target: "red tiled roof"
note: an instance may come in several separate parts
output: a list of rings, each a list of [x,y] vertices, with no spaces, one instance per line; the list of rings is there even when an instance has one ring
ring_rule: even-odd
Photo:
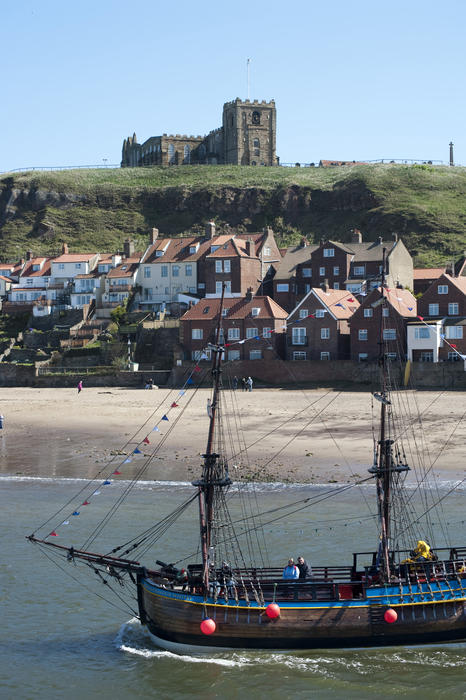
[[[428,280],[430,279],[434,280],[441,276],[445,272],[445,268],[427,268],[423,269],[413,269],[413,280],[420,280],[424,279]]]
[[[55,258],[53,258],[53,262],[63,263],[70,262],[87,262],[99,254],[95,253],[69,253],[63,254]]]
[[[252,316],[252,308],[259,308],[260,312],[255,318],[265,319],[264,318],[287,319],[287,312],[268,296],[258,296],[248,300],[245,298],[232,298],[224,299],[224,308],[228,309],[227,319],[243,319]],[[188,321],[212,319],[218,315],[220,307],[220,298],[203,298],[183,315],[181,320]]]
[[[350,318],[359,307],[361,303],[347,290],[341,290],[329,289],[325,292],[321,287],[311,289],[311,290],[289,315],[289,318],[295,315],[299,308],[306,308],[306,305],[313,302],[312,296],[329,310],[337,319],[341,320]],[[316,309],[308,308],[309,314],[313,313]]]

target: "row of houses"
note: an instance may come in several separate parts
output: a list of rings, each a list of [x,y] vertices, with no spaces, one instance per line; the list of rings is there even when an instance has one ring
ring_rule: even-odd
[[[456,360],[464,351],[463,334],[466,270],[465,257],[447,269],[413,270],[412,258],[401,240],[395,235],[391,240],[363,241],[361,231],[353,230],[350,244],[326,239],[310,246],[304,237],[299,244],[280,251],[271,228],[252,234],[229,232],[217,235],[215,223],[209,221],[203,235],[179,238],[163,237],[153,228],[145,251],[137,253],[131,240],[125,241],[124,251],[112,254],[90,253],[70,253],[65,243],[60,255],[53,257],[36,257],[30,252],[18,263],[0,263],[0,295],[5,299],[4,308],[10,311],[31,306],[35,315],[47,315],[64,306],[78,309],[93,303],[97,316],[108,317],[112,309],[131,298],[132,308],[173,313],[181,318],[181,341],[186,357],[197,357],[205,351],[206,340],[211,339],[221,293],[225,291],[224,332],[236,345],[227,351],[236,359],[263,359],[272,352],[292,361],[353,359],[373,361],[379,354],[381,328],[391,357],[407,357],[423,361]],[[383,268],[386,285],[383,304],[379,303]],[[418,302],[413,294],[422,288],[423,294]]]
[[[279,357],[290,361],[327,360],[377,361],[382,341],[388,359],[431,362],[460,360],[466,358],[466,336],[462,333],[466,322],[466,277],[454,278],[444,273],[426,292],[419,302],[410,291],[397,287],[374,288],[368,293],[356,295],[344,290],[334,290],[325,285],[310,290],[289,314],[278,304],[267,296],[246,297],[240,300],[225,299],[221,329],[221,342],[225,342],[228,360],[262,360]],[[210,356],[208,345],[214,341],[218,322],[219,300],[203,299],[181,317],[180,339],[187,358],[198,360]]]

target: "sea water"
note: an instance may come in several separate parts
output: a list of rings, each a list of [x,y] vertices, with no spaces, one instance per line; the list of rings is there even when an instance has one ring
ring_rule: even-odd
[[[31,479],[0,477],[0,535],[1,553],[0,576],[1,614],[0,641],[0,697],[9,699],[96,698],[102,700],[127,697],[146,698],[268,698],[364,699],[369,698],[466,698],[466,644],[281,653],[242,651],[204,655],[178,655],[158,649],[136,619],[127,612],[108,603],[83,586],[78,570],[64,562],[60,569],[25,538],[79,488],[79,480]],[[289,556],[301,554],[317,565],[327,561],[349,563],[353,550],[366,551],[373,547],[374,527],[370,487],[364,492],[352,490],[266,526],[266,544],[274,564],[285,563]],[[141,530],[152,518],[155,522],[189,496],[190,488],[184,484],[144,483],[132,494],[134,505],[124,526],[116,517],[110,528],[114,542],[128,540],[128,531]],[[285,500],[296,501],[328,492],[329,486],[288,486],[264,484],[259,493],[262,510],[277,508]],[[193,508],[161,544],[161,559],[175,560],[174,552],[188,552],[196,539],[196,512]],[[452,534],[453,545],[466,542],[463,489],[447,495],[452,484],[443,484],[439,493],[446,496],[442,506]],[[66,545],[73,534],[68,528],[81,528],[83,521],[59,528],[57,542]],[[100,516],[107,494],[100,501],[96,499],[84,516],[91,522]]]

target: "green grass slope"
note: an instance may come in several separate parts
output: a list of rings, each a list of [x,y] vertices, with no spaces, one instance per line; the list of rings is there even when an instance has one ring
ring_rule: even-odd
[[[0,176],[0,259],[14,259],[30,248],[35,254],[57,252],[64,240],[72,251],[98,250],[108,252],[121,248],[125,237],[133,238],[139,250],[145,249],[148,231],[155,226],[164,234],[171,236],[202,232],[206,220],[214,219],[220,232],[231,226],[243,231],[257,231],[267,224],[273,227],[281,246],[296,241],[304,234],[312,241],[323,237],[347,241],[352,228],[359,228],[367,240],[399,233],[419,266],[435,265],[460,254],[466,247],[466,169],[419,165],[377,164],[328,168],[264,168],[229,166],[190,166],[10,173]]]

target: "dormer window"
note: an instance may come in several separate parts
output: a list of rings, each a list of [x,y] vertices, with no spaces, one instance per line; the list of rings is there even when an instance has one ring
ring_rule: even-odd
[[[199,243],[196,243],[196,244],[189,247],[189,252],[190,254],[194,254],[198,251],[199,247]]]
[[[208,314],[210,309],[210,306],[206,306],[203,310],[203,314]]]
[[[32,266],[32,270],[34,271],[38,271],[40,270],[40,266],[39,264],[35,264]]]
[[[156,253],[156,257],[160,257],[163,256],[164,252],[163,250],[157,250]]]
[[[223,309],[222,310],[222,317],[226,317],[228,314],[228,310],[229,309],[225,308]]]
[[[258,316],[260,313],[260,307],[253,307],[251,313],[252,316]]]
[[[211,248],[211,253],[213,253],[221,246],[217,245],[212,245]]]

